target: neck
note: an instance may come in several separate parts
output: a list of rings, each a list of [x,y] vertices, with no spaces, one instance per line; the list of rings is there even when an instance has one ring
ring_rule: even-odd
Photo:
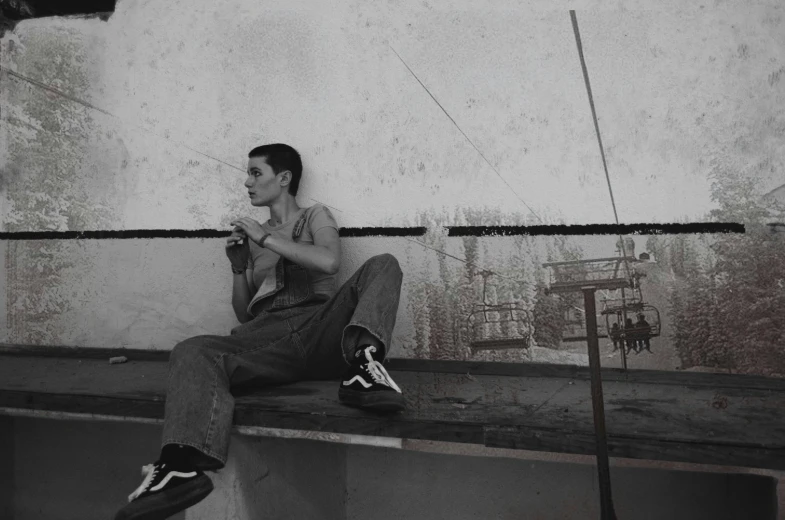
[[[296,213],[301,209],[293,196],[287,194],[270,204],[270,223],[272,226],[276,226],[288,221]]]

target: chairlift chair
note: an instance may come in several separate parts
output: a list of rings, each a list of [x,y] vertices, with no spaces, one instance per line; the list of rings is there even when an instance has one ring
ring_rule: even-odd
[[[661,323],[659,310],[655,306],[639,301],[633,301],[620,304],[614,304],[608,305],[600,312],[605,318],[606,330],[610,332],[614,323],[616,323],[621,334],[626,334],[624,319],[626,317],[636,323],[636,318],[642,315],[648,324],[646,331],[638,331],[636,326],[631,329],[634,334],[642,334],[648,338],[656,337],[660,336],[661,330]],[[627,338],[624,336],[619,336],[622,341]]]
[[[494,350],[525,349],[529,347],[529,336],[530,324],[527,318],[528,310],[520,302],[510,301],[493,304],[487,301],[487,279],[495,273],[488,271],[482,271],[478,273],[483,277],[483,295],[481,304],[474,304],[472,312],[466,318],[467,326],[471,334],[470,347],[473,354],[479,351]],[[505,323],[508,330],[507,334],[498,330],[493,324],[499,324],[499,330]]]

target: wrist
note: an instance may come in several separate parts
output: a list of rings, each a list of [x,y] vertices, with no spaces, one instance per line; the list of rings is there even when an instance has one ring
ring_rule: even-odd
[[[271,236],[269,233],[265,233],[260,239],[257,243],[260,247],[265,247],[265,243],[267,239]]]

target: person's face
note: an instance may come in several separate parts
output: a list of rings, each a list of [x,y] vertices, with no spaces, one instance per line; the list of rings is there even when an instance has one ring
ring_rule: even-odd
[[[282,172],[276,176],[272,168],[266,161],[264,157],[253,157],[249,158],[247,171],[248,175],[244,184],[248,191],[251,204],[255,206],[263,206],[268,205],[277,198],[288,188],[283,184],[290,175],[288,172]]]

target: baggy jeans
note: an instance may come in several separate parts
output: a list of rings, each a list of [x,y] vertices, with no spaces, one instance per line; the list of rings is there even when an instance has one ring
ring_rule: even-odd
[[[162,445],[179,444],[193,447],[206,456],[204,460],[194,461],[196,466],[205,470],[218,470],[226,464],[234,411],[234,398],[230,390],[241,385],[266,386],[283,384],[306,380],[339,379],[347,369],[354,355],[359,334],[365,329],[382,343],[381,357],[386,355],[395,323],[399,301],[402,273],[396,257],[382,253],[367,260],[328,301],[316,301],[312,297],[297,305],[281,309],[265,309],[250,321],[235,328],[229,336],[203,335],[189,338],[177,344],[170,354]],[[306,289],[287,271],[284,286],[297,291]],[[281,298],[291,300],[292,293]]]

